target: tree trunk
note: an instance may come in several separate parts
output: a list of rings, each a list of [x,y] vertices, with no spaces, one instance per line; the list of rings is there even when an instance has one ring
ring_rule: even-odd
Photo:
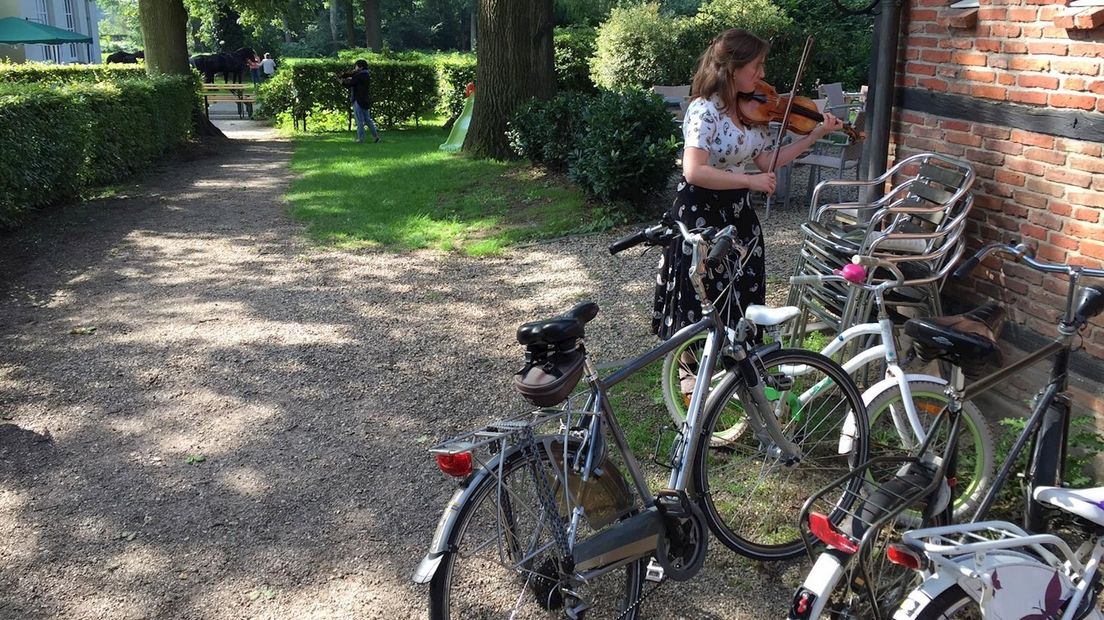
[[[469,25],[470,27],[470,50],[474,52],[477,48],[477,35],[478,9],[478,0],[471,0]]]
[[[339,17],[337,0],[329,0],[329,22],[331,37],[332,48],[335,52],[339,47]]]
[[[290,30],[286,16],[281,16],[281,22],[283,33],[285,43],[291,43],[293,40],[292,34]]]
[[[161,74],[174,74],[191,75],[191,70],[187,47],[187,25],[188,17],[182,0],[139,0],[139,17],[144,41],[146,70],[150,75]],[[193,123],[197,135],[225,137],[221,131],[210,122],[197,107],[193,112]]]
[[[362,4],[365,21],[366,37],[367,47],[374,51],[380,51],[382,48],[381,25],[381,15],[380,11],[379,0],[363,0]]]
[[[139,18],[143,35],[145,50],[145,66],[149,74],[188,74],[190,70],[186,38],[187,16],[182,0],[139,0]]]
[[[477,55],[477,95],[471,127],[464,143],[464,150],[477,157],[504,159],[516,157],[509,147],[505,132],[507,123],[519,106],[532,97],[549,98],[555,89],[552,46],[553,0],[480,0],[478,26],[480,38]]]
[[[345,20],[345,38],[346,44],[350,47],[354,47],[356,38],[355,29],[355,14],[351,0],[341,0],[341,8],[344,14]]]

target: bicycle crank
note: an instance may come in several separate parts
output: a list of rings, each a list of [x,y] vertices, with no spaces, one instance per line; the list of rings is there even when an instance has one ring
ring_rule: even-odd
[[[703,566],[707,552],[709,533],[703,515],[695,502],[691,501],[684,490],[672,491],[659,492],[656,499],[666,530],[666,535],[658,536],[655,559],[662,568],[666,577],[676,581],[685,581],[693,578]]]

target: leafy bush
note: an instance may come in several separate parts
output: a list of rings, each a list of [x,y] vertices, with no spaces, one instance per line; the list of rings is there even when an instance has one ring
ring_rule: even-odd
[[[697,60],[718,33],[731,28],[741,28],[754,33],[765,40],[772,41],[772,48],[767,65],[767,81],[777,84],[791,82],[804,44],[804,37],[795,31],[793,20],[770,0],[709,0],[703,4],[697,14],[686,22],[679,43],[695,51],[694,61],[690,65],[690,76],[696,69]]]
[[[565,28],[557,28],[554,33],[554,67],[558,88],[564,91],[595,92],[595,86],[590,77],[590,58],[595,54],[597,33],[595,28],[587,26],[574,26]]]
[[[467,84],[475,82],[476,74],[476,59],[473,54],[461,53],[443,54],[436,56],[438,76],[438,112],[450,118],[458,117],[462,111],[464,103],[464,94]]]
[[[9,226],[15,224],[26,210],[74,195],[84,187],[118,178],[146,164],[156,156],[184,141],[189,135],[196,103],[198,83],[192,78],[179,76],[159,76],[95,84],[77,83],[62,85],[41,83],[0,85],[0,223]]]
[[[507,133],[512,147],[518,155],[554,170],[563,170],[567,168],[569,157],[576,144],[583,126],[583,114],[594,97],[579,93],[563,92],[549,100],[534,99],[521,106],[510,123]]]
[[[302,121],[305,127],[312,110],[344,111],[349,108],[349,90],[340,84],[339,75],[351,69],[349,60],[333,59],[288,59],[283,70],[260,90],[259,97],[265,115],[276,117],[282,113],[289,113],[297,121]],[[418,119],[431,111],[436,101],[437,85],[437,70],[431,62],[423,61],[382,60],[378,58],[367,58],[372,75],[373,117],[386,127]],[[277,80],[281,73],[288,74],[284,80]]]
[[[604,200],[619,198],[637,200],[664,187],[675,165],[679,145],[676,126],[662,99],[656,95],[639,91],[627,91],[623,93],[604,92],[595,98],[582,114],[585,129],[581,132],[569,160],[568,175],[581,186],[588,195]]]
[[[77,82],[103,82],[123,79],[144,77],[146,73],[144,68],[134,65],[59,65],[43,63],[35,63],[13,64],[0,62],[0,83],[52,83],[57,84]]]
[[[681,18],[672,19],[659,14],[659,4],[652,3],[614,9],[606,22],[599,28],[596,39],[596,49],[590,72],[593,82],[600,87],[612,90],[624,90],[630,88],[646,88],[658,84],[687,84],[686,76],[671,75],[671,60],[693,53],[677,48],[677,35],[685,19]]]

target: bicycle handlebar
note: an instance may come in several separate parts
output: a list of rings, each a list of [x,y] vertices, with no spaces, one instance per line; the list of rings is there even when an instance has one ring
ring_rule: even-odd
[[[614,255],[643,243],[650,245],[658,245],[663,242],[665,234],[670,228],[663,223],[649,227],[615,241],[608,246],[610,253]]]
[[[970,274],[987,255],[996,252],[1009,255],[1017,262],[1022,263],[1035,270],[1046,273],[1061,273],[1069,275],[1077,274],[1086,276],[1104,278],[1104,269],[1096,269],[1075,265],[1056,263],[1050,263],[1038,260],[1028,253],[1029,249],[1024,243],[1014,246],[996,243],[985,246],[955,270],[953,277],[960,278]]]

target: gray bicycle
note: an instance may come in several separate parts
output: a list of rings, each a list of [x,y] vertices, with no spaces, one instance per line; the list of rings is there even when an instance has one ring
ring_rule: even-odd
[[[810,493],[867,459],[866,414],[858,388],[841,366],[820,354],[754,343],[757,328],[779,324],[791,316],[765,307],[750,307],[736,326],[729,328],[718,318],[704,284],[707,271],[733,268],[733,228],[690,230],[680,223],[666,223],[643,230],[610,245],[611,254],[639,245],[683,244],[692,257],[691,280],[702,301],[702,319],[607,376],[600,376],[584,350],[584,326],[599,313],[596,303],[582,303],[560,317],[521,325],[516,335],[527,351],[526,365],[514,381],[537,410],[500,420],[444,442],[430,450],[441,470],[462,480],[439,521],[429,552],[415,570],[414,582],[430,584],[430,618],[639,618],[649,595],[665,580],[690,580],[704,564],[710,530],[728,547],[750,557],[769,560],[795,556],[804,548],[796,517]],[[610,404],[608,390],[703,332],[706,338],[686,418],[660,463],[671,469],[665,489],[652,491]],[[740,426],[746,430],[724,442],[709,441],[716,431]],[[828,518],[842,521],[849,492]],[[719,385],[709,385],[719,363],[728,371]],[[850,415],[859,423],[846,432],[843,425]],[[588,389],[575,390],[584,377]]]

